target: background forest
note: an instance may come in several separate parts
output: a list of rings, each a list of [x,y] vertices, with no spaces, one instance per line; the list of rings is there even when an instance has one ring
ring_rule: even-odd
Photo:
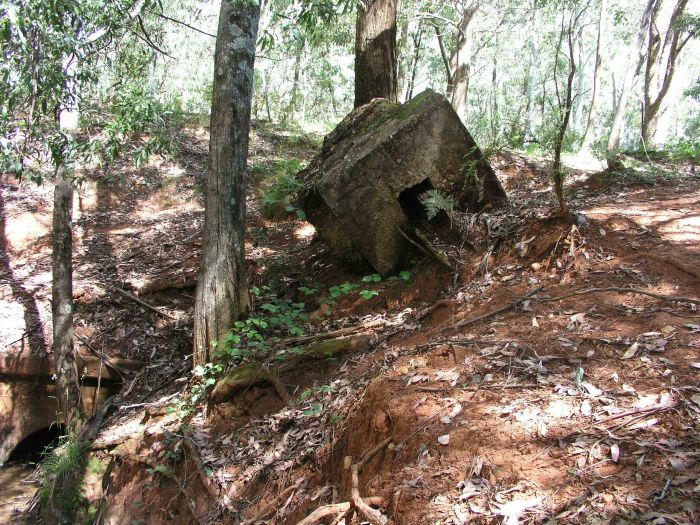
[[[698,15],[692,1],[659,2],[652,22],[658,49],[649,54],[643,17],[646,3],[626,0],[550,1],[465,0],[452,2],[416,2],[408,0],[397,5],[398,99],[403,102],[427,88],[446,93],[478,143],[484,146],[518,148],[547,154],[552,149],[570,62],[565,37],[572,34],[573,109],[563,148],[569,152],[589,151],[603,157],[616,113],[621,111],[620,144],[626,150],[670,148],[696,154],[700,113],[698,41],[690,37],[697,31]],[[36,156],[46,155],[54,145],[45,132],[57,101],[64,95],[79,100],[81,125],[88,135],[80,145],[81,154],[109,160],[119,155],[124,136],[149,131],[151,137],[130,154],[140,163],[150,153],[169,147],[164,135],[174,119],[196,115],[205,124],[211,104],[214,44],[219,7],[217,2],[142,1],[130,8],[139,14],[132,20],[128,3],[114,1],[105,13],[100,2],[78,1],[24,1],[3,5],[2,125],[3,170],[21,171],[27,148],[37,147]],[[271,0],[263,3],[255,65],[253,119],[295,125],[304,130],[327,132],[353,108],[353,88],[355,11],[353,3],[328,0],[293,2]],[[80,62],[70,96],[56,91],[63,85],[61,52],[76,44]],[[78,33],[50,26],[59,13],[73,13],[81,25]],[[654,126],[642,141],[644,105],[657,104]],[[34,143],[29,136],[48,138]]]

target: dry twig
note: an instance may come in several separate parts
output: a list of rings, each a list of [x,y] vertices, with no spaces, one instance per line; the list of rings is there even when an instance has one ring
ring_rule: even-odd
[[[152,311],[166,318],[174,321],[178,321],[178,319],[170,314],[159,309],[154,306],[127,292],[119,288],[110,285],[106,285],[107,288],[116,292],[123,296]]]
[[[671,302],[686,302],[696,304],[700,304],[700,299],[685,297],[664,295],[633,288],[613,287],[604,287],[598,288],[594,287],[575,291],[560,296],[552,297],[546,297],[535,299],[539,302],[552,302],[575,296],[586,295],[586,294],[608,292],[628,293],[635,294],[644,295],[664,301]]]
[[[441,329],[438,333],[442,333],[454,328],[460,328],[487,320],[501,314],[516,308],[520,304],[529,298],[535,295],[544,289],[544,286],[540,286],[535,288],[513,302],[507,305],[482,315],[460,321],[451,326],[447,326]]]

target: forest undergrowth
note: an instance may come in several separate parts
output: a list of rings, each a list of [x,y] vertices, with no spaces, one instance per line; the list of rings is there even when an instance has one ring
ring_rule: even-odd
[[[143,360],[143,370],[128,376],[91,448],[93,470],[105,473],[84,486],[86,516],[113,523],[259,523],[475,523],[692,523],[698,520],[700,392],[699,336],[700,184],[692,165],[660,159],[612,177],[572,167],[567,189],[574,225],[554,217],[546,162],[509,150],[490,159],[510,198],[509,208],[466,215],[449,212],[451,227],[459,230],[463,243],[434,243],[442,261],[419,253],[411,267],[391,277],[341,268],[289,197],[296,170],[311,158],[320,141],[300,133],[258,124],[251,139],[246,262],[253,299],[251,314],[218,343],[221,362],[191,370],[191,325],[203,219],[201,189],[205,177],[208,134],[202,127],[183,130],[173,157],[154,156],[142,167],[116,163],[109,173],[87,172],[77,205],[75,268],[77,343],[81,352]],[[33,298],[34,322],[25,337],[48,341],[44,321],[50,317],[49,188],[2,180],[3,240],[7,257],[2,323],[21,327],[27,293]],[[6,332],[4,344],[23,345],[25,334]]]

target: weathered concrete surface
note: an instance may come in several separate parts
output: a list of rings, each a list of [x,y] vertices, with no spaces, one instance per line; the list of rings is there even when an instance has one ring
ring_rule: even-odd
[[[394,271],[413,256],[413,248],[401,232],[411,232],[409,215],[421,211],[420,194],[428,189],[435,189],[454,198],[456,209],[476,211],[487,204],[498,205],[506,202],[506,195],[492,169],[444,96],[428,90],[404,105],[393,104],[383,99],[376,99],[352,112],[325,138],[322,151],[299,176],[306,186],[300,199],[300,205],[322,239],[333,247],[339,255],[351,259],[359,253],[379,272],[385,274]]]
[[[58,409],[54,382],[51,377],[55,372],[53,356],[20,355],[12,353],[0,353],[0,465],[7,461],[15,447],[26,437],[57,422]],[[80,368],[82,378],[81,395],[86,414],[92,414],[94,407],[102,404],[109,396],[117,391],[120,377],[106,367],[99,368],[99,359],[92,357],[85,357]],[[143,364],[134,361],[120,360],[110,360],[123,369],[135,370]],[[95,382],[100,375],[100,386],[99,391]]]

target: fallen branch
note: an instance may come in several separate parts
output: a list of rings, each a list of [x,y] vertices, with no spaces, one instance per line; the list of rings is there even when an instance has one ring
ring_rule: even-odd
[[[285,404],[289,404],[292,400],[285,387],[277,378],[280,373],[290,370],[300,362],[307,360],[323,359],[329,356],[334,356],[349,350],[354,350],[367,344],[370,340],[370,336],[365,334],[316,342],[302,349],[297,357],[276,368],[266,369],[262,363],[256,362],[248,363],[238,367],[219,380],[210,395],[210,402],[213,406],[229,399],[235,393],[255,385],[268,384],[274,388]]]
[[[497,384],[489,385],[484,385],[480,384],[478,387],[472,388],[465,388],[457,386],[451,387],[425,387],[419,386],[414,390],[425,392],[451,392],[455,390],[470,392],[475,392],[481,389],[488,389],[492,387],[500,389],[517,389],[536,388],[542,386],[534,383],[529,383],[527,384],[511,384],[501,385]]]
[[[535,295],[544,289],[544,286],[540,286],[535,288],[513,302],[507,305],[482,315],[457,322],[453,325],[444,327],[436,333],[438,334],[453,329],[460,328],[487,320],[496,316],[514,309],[519,305],[529,298]]]
[[[112,370],[123,380],[125,376],[125,371],[112,363],[109,357],[108,357],[103,353],[94,348],[85,337],[78,333],[74,332],[75,337],[81,341],[85,346],[89,350],[97,356],[103,364]]]
[[[363,323],[339,329],[334,331],[300,337],[286,339],[279,342],[279,346],[289,346],[293,345],[304,344],[351,335],[374,328],[382,327],[386,325],[386,320],[382,319],[378,319],[369,322]]]
[[[161,310],[137,297],[132,294],[121,289],[110,285],[106,285],[107,288],[120,294],[125,297],[150,310],[166,318],[174,321],[178,321],[178,319],[170,314]]]
[[[633,288],[613,287],[594,288],[596,287],[574,291],[560,296],[539,298],[538,297],[537,302],[552,302],[571,297],[595,293],[610,292],[627,293],[643,295],[669,302],[686,302],[696,304],[700,304],[700,299],[677,296],[664,295]]]

